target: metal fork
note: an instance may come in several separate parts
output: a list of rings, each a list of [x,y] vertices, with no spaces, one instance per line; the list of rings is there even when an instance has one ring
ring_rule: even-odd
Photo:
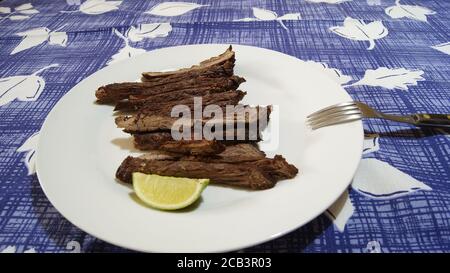
[[[385,114],[377,111],[365,104],[357,101],[341,103],[324,108],[307,116],[307,124],[309,124],[313,130],[323,127],[362,119],[363,118],[377,118],[411,124],[417,126],[427,126],[450,127],[450,114],[427,114],[397,115]]]

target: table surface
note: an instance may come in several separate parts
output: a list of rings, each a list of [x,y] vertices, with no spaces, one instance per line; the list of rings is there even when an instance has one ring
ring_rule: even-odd
[[[85,233],[64,219],[48,201],[41,189],[34,168],[35,150],[40,128],[47,114],[62,96],[82,79],[111,63],[138,53],[168,46],[204,43],[246,44],[275,50],[309,61],[310,66],[321,69],[345,88],[352,97],[387,113],[404,114],[419,112],[450,113],[450,2],[443,0],[346,0],[220,1],[190,0],[184,3],[154,1],[56,0],[17,1],[7,0],[0,3],[0,252],[128,252]],[[331,208],[308,224],[280,238],[240,252],[450,252],[450,140],[448,131],[436,129],[422,129],[380,120],[364,120],[366,136],[363,159],[351,186]]]

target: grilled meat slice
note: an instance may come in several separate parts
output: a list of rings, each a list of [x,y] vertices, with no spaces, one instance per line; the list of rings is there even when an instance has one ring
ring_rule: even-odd
[[[223,63],[211,66],[210,69],[204,69],[194,70],[184,73],[176,73],[172,75],[168,76],[149,76],[142,76],[141,79],[142,82],[146,82],[157,85],[168,84],[182,81],[181,82],[200,77],[204,79],[214,79],[225,78],[233,76],[234,60],[230,60]],[[172,72],[161,72],[167,74]],[[152,74],[160,72],[151,72]]]
[[[204,125],[207,123],[210,127],[220,128],[221,125],[225,132],[227,124],[236,127],[239,123],[249,128],[252,128],[251,124],[256,124],[258,132],[264,130],[271,112],[271,106],[257,107],[245,106],[236,111],[234,116],[226,116],[222,118],[212,118],[195,121],[193,119],[185,117],[180,118],[168,116],[167,113],[150,114],[143,110],[136,115],[126,116],[118,116],[115,120],[116,124],[119,128],[123,128],[125,132],[132,133],[140,133],[164,130],[171,130],[177,121],[177,124],[184,124],[185,126],[192,127],[195,122],[200,122]],[[259,119],[267,119],[265,122]],[[243,134],[241,138],[245,138]]]
[[[165,132],[161,133],[157,133],[145,134],[142,136],[138,134],[134,135],[134,139],[135,147],[141,150],[159,150],[169,152],[191,155],[209,155],[218,154],[224,151],[226,147],[223,143],[215,140],[204,140],[206,139],[198,140],[173,140],[170,134]]]
[[[228,78],[206,79],[195,85],[191,84],[199,79],[191,79],[176,84],[145,88],[139,90],[138,87],[132,91],[133,93],[118,101],[114,110],[119,110],[136,109],[143,105],[148,104],[164,103],[181,100],[195,96],[203,96],[215,93],[231,90],[236,90],[245,79],[237,76],[232,76]],[[114,86],[105,86],[106,89],[112,89]],[[125,88],[129,88],[124,85],[124,90],[119,92],[128,92]],[[121,88],[120,84],[116,84],[115,88]],[[147,83],[136,83],[140,85],[144,85]]]
[[[117,103],[115,110],[124,110],[128,111],[133,110],[142,110],[142,114],[148,115],[158,113],[164,113],[170,115],[172,108],[177,105],[185,105],[189,107],[193,110],[194,108],[194,96],[185,94],[181,95],[179,99],[165,100],[160,101],[156,100],[152,97],[147,99],[135,99]],[[202,107],[213,104],[222,107],[228,105],[236,105],[247,93],[239,90],[228,90],[228,91],[217,93],[207,93],[200,97],[202,100]]]
[[[170,141],[165,143],[158,148],[161,150],[176,153],[195,155],[200,155],[204,156],[218,154],[225,150],[226,146],[220,142],[215,140],[181,140],[177,141]]]
[[[136,133],[157,131],[164,130],[171,130],[172,127],[179,118],[176,118],[165,115],[153,115],[145,116],[143,115],[138,117],[136,116],[120,116],[116,117],[115,121],[116,125],[120,128],[124,128],[124,131],[130,133]],[[189,124],[191,127],[193,124],[193,120],[185,118],[186,119],[181,119],[183,124]]]
[[[175,71],[165,72],[147,72],[142,74],[143,83],[134,83],[134,82],[110,84],[100,87],[96,92],[97,101],[100,103],[107,103],[116,102],[126,99],[132,95],[146,95],[150,96],[182,89],[192,88],[209,87],[213,90],[230,89],[236,89],[245,79],[233,75],[234,61],[234,53],[230,47],[226,52],[216,57],[214,57],[190,68],[186,68]]]
[[[200,157],[178,158],[174,160],[165,159],[161,160],[142,157],[127,157],[121,164],[116,173],[116,177],[120,180],[126,183],[131,183],[131,177],[133,172],[138,172],[168,176],[195,178],[207,178],[211,179],[213,183],[255,189],[265,189],[273,187],[278,180],[293,178],[298,172],[297,168],[288,163],[282,156],[278,155],[273,158],[264,158],[253,161],[243,162],[225,163],[218,161],[213,161]]]
[[[160,150],[164,151],[189,155],[207,155],[218,154],[224,151],[226,147],[223,143],[215,140],[211,140],[201,139],[197,140],[192,137],[190,140],[174,140],[170,132],[166,131],[158,132],[139,134],[133,134],[134,138],[134,143],[135,147],[141,150]]]
[[[209,163],[194,161],[186,161],[180,160],[176,161],[168,160],[150,160],[128,156],[121,164],[116,173],[116,177],[123,182],[127,183],[131,183],[132,172],[138,172],[168,176],[196,178],[207,178],[211,179],[213,183],[221,184],[254,189],[265,189],[273,187],[276,183],[267,176],[257,167],[238,164],[220,163]]]
[[[237,89],[239,85],[245,81],[245,79],[237,76],[216,77],[212,78],[202,75],[195,77],[196,76],[187,77],[184,79],[179,79],[178,81],[161,83],[145,82],[133,82],[115,83],[102,86],[96,92],[97,101],[100,103],[106,103],[117,102],[131,97],[129,96],[139,96],[140,98],[144,98],[174,92],[188,92],[194,90],[200,93],[206,90],[212,92],[220,92],[224,90]]]
[[[221,140],[207,140],[202,137],[196,138],[192,133],[189,139],[182,139],[183,143],[182,144],[185,148],[185,149],[173,151],[175,152],[191,154],[216,154],[223,151],[227,145],[230,148],[237,144],[249,142],[256,142],[262,140],[257,132],[252,132],[249,130],[245,130],[242,134],[246,138],[242,140],[238,140],[237,136],[241,134],[239,130],[235,130],[228,135],[232,135],[228,138],[226,129]],[[134,140],[134,145],[137,149],[144,150],[155,150],[160,149],[166,151],[172,151],[172,147],[179,145],[171,142],[179,142],[173,139],[170,131],[157,131],[159,132],[141,133],[133,134]],[[204,153],[198,150],[193,153],[189,151],[189,147],[197,148],[201,147],[206,149]],[[190,144],[190,141],[197,141],[197,144]],[[245,152],[244,157],[248,154]]]
[[[174,71],[164,72],[148,72],[142,73],[143,79],[147,81],[152,81],[158,79],[163,79],[179,77],[183,75],[197,72],[209,71],[218,66],[220,67],[224,67],[226,73],[230,75],[234,74],[233,73],[233,69],[235,60],[235,53],[230,46],[226,51],[218,56],[211,58],[189,68],[185,68]],[[227,65],[223,64],[229,64]]]
[[[160,131],[162,132],[157,132],[138,134],[133,134],[134,141],[134,145],[137,149],[144,150],[156,150],[163,145],[167,143],[175,140],[173,139],[170,131]]]
[[[260,151],[256,145],[252,143],[239,143],[235,144],[225,145],[225,150],[217,154],[213,155],[211,154],[207,155],[203,154],[193,155],[188,155],[176,152],[171,152],[159,150],[149,150],[144,154],[140,156],[140,158],[150,160],[170,160],[177,161],[175,160],[194,161],[208,162],[221,163],[236,163],[249,162],[261,160],[265,158],[266,156],[264,152]]]
[[[239,143],[232,145],[227,145],[225,149],[220,153],[215,155],[203,156],[187,156],[180,158],[183,160],[200,161],[205,162],[228,163],[237,163],[258,161],[265,158],[265,153],[259,150],[257,146],[251,143]]]
[[[268,158],[251,162],[253,164],[264,171],[268,175],[276,181],[285,179],[289,179],[295,177],[299,170],[293,165],[288,163],[282,155],[275,155],[274,159]]]

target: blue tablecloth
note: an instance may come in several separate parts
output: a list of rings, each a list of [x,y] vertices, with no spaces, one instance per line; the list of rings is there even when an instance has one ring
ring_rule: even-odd
[[[320,68],[345,88],[354,99],[365,102],[382,111],[397,114],[420,112],[450,113],[450,2],[443,0],[298,0],[264,1],[250,0],[169,2],[136,0],[111,1],[99,0],[57,0],[53,1],[7,0],[0,3],[0,252],[123,252],[127,250],[106,243],[83,232],[63,218],[49,202],[39,186],[34,167],[35,150],[40,128],[47,114],[63,95],[87,76],[113,62],[153,49],[184,44],[210,43],[243,44],[273,49],[310,62],[311,67]],[[379,120],[366,120],[363,125],[367,134],[363,159],[351,186],[331,208],[310,223],[283,237],[242,251],[249,252],[450,252],[450,143],[448,131],[433,129],[421,129]]]

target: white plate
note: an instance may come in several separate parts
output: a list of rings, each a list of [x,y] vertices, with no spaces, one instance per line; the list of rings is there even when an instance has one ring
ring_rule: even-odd
[[[223,52],[228,45],[190,45],[155,50],[126,61],[101,69],[78,84],[59,101],[48,116],[41,130],[37,156],[37,172],[41,186],[50,201],[60,213],[75,225],[90,234],[113,244],[140,251],[169,252],[214,252],[235,250],[274,239],[307,223],[328,208],[348,186],[361,158],[363,138],[362,122],[357,122],[310,131],[305,125],[305,117],[310,113],[327,105],[351,100],[348,94],[325,74],[312,68],[306,63],[288,55],[266,49],[237,45],[233,46],[237,57],[235,73],[246,78],[247,82],[241,85],[242,90],[249,91],[245,101],[254,104],[270,104],[279,105],[280,122],[279,147],[275,152],[284,156],[301,170],[296,178],[279,182],[273,189],[261,191],[247,191],[210,185],[203,193],[202,200],[196,208],[180,212],[163,212],[144,207],[130,197],[131,188],[115,181],[115,171],[125,157],[134,153],[130,136],[115,127],[112,106],[96,105],[94,91],[100,86],[112,82],[135,81],[142,71],[159,71],[186,67]]]

